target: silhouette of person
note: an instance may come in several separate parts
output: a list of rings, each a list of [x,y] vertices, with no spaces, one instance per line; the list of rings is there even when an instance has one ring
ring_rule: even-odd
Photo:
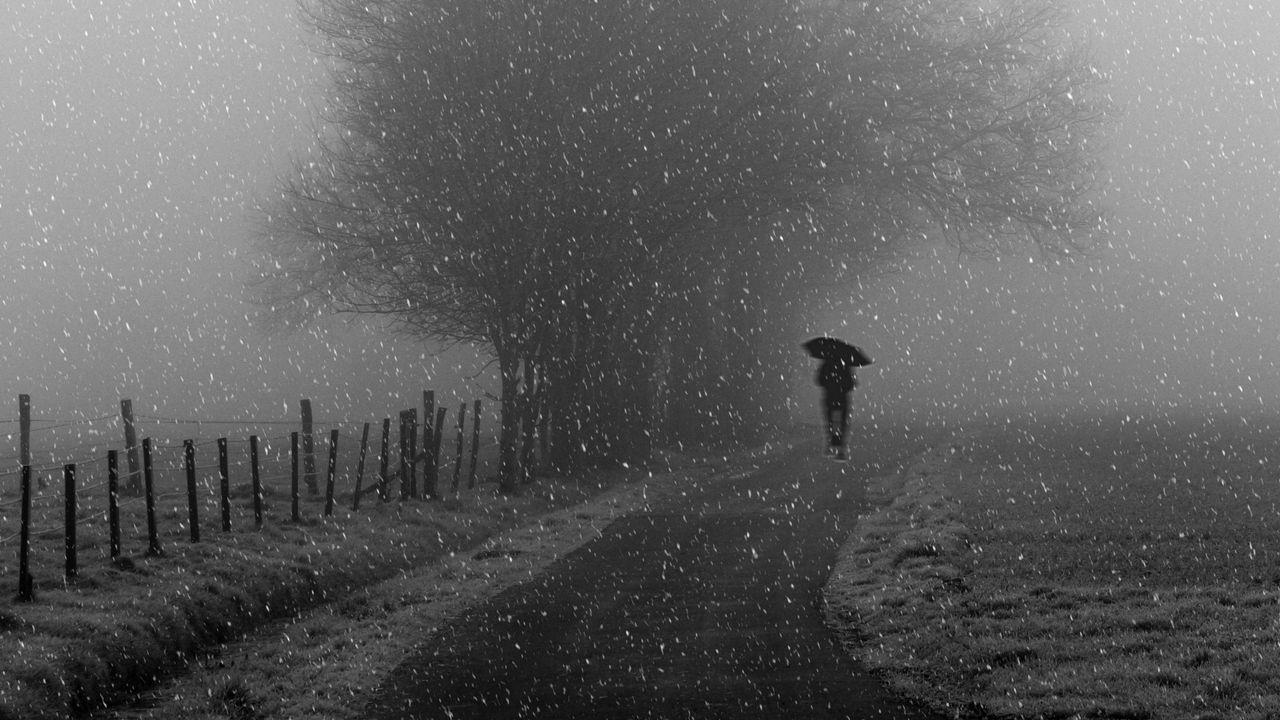
[[[848,458],[845,446],[845,438],[847,430],[849,413],[849,394],[857,385],[852,358],[846,357],[824,359],[817,373],[816,383],[823,389],[823,400],[822,404],[824,420],[829,435],[828,455],[835,455],[840,461]]]

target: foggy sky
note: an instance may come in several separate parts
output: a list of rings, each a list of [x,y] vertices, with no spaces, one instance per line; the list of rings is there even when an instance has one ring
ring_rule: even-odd
[[[856,287],[813,327],[862,339],[882,363],[862,373],[861,401],[873,413],[1005,414],[1020,407],[1177,406],[1214,412],[1242,412],[1280,408],[1280,377],[1275,359],[1280,351],[1280,222],[1277,218],[1280,159],[1280,17],[1266,4],[1242,2],[1097,2],[1079,5],[1079,20],[1094,31],[1094,50],[1117,108],[1117,123],[1107,137],[1111,247],[1078,267],[1047,266],[1032,253],[989,261],[934,247],[916,248],[894,273]]]
[[[269,197],[276,177],[310,144],[312,115],[324,78],[291,1],[231,0],[108,2],[22,0],[0,22],[0,113],[5,129],[0,172],[0,309],[1,401],[29,392],[39,416],[110,413],[120,397],[131,397],[143,411],[179,417],[286,417],[294,415],[298,397],[312,397],[323,417],[366,417],[412,406],[414,394],[432,387],[474,396],[462,376],[479,368],[451,357],[439,362],[423,348],[359,323],[330,322],[308,334],[268,339],[251,327],[242,294],[255,218],[250,209],[258,198]]]
[[[289,416],[297,397],[312,396],[322,408],[359,417],[382,412],[429,386],[472,398],[487,388],[478,363],[459,350],[444,356],[362,324],[329,323],[310,334],[265,339],[250,327],[241,293],[256,198],[266,197],[292,154],[305,153],[324,74],[308,49],[292,0],[111,1],[11,0],[0,26],[0,335],[0,403],[30,392],[40,413],[108,413],[123,395],[163,415]],[[1079,6],[1121,113],[1109,143],[1113,246],[1080,268],[1049,267],[1022,256],[990,262],[929,245],[913,249],[895,271],[833,294],[830,309],[797,333],[831,330],[869,347],[879,364],[862,374],[859,403],[874,414],[994,411],[1026,404],[1188,403],[1207,408],[1280,407],[1280,383],[1274,358],[1280,349],[1276,233],[1280,20],[1260,2],[1088,1]],[[797,403],[809,401],[808,364],[797,354]]]

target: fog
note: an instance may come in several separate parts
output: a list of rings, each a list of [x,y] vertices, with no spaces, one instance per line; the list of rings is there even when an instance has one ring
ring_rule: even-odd
[[[139,0],[129,3],[17,0],[0,23],[0,241],[4,261],[0,268],[0,399],[31,393],[39,414],[106,414],[125,396],[156,414],[186,417],[287,417],[299,397],[314,397],[320,413],[371,419],[412,401],[426,387],[470,399],[489,389],[481,362],[463,347],[443,354],[365,323],[332,321],[297,335],[268,337],[254,329],[242,294],[257,199],[267,196],[292,155],[306,153],[323,78],[292,2]],[[856,287],[831,290],[830,305],[805,332],[832,331],[866,347],[879,362],[863,374],[857,402],[870,416],[967,418],[1034,408],[1179,405],[1226,413],[1276,406],[1279,328],[1273,316],[1280,252],[1275,243],[1280,121],[1277,109],[1280,21],[1264,3],[1081,2],[1078,20],[1093,33],[1098,61],[1109,74],[1118,119],[1107,142],[1111,244],[1074,266],[1046,262],[1032,252],[989,260],[923,242]],[[797,407],[807,399],[808,362],[797,350]]]
[[[0,30],[0,112],[6,132],[0,154],[0,223],[4,262],[0,269],[0,352],[4,359],[0,398],[30,393],[38,416],[109,414],[122,397],[131,397],[143,412],[186,418],[279,418],[295,416],[298,397],[313,398],[318,416],[371,419],[407,406],[428,387],[469,399],[480,391],[467,380],[482,367],[465,352],[442,356],[362,322],[332,322],[289,336],[269,336],[255,328],[242,295],[258,198],[267,197],[292,156],[306,152],[323,77],[292,2],[53,2],[34,0],[9,5]]]
[[[1109,243],[1084,262],[1065,266],[1032,253],[991,259],[963,255],[950,248],[923,245],[912,249],[891,271],[831,300],[834,308],[813,327],[861,339],[882,363],[862,373],[861,401],[872,414],[959,418],[1002,416],[1026,410],[1123,408],[1233,413],[1263,411],[1280,406],[1280,382],[1276,364],[1280,327],[1274,312],[1280,298],[1277,193],[1280,158],[1280,46],[1276,40],[1280,17],[1266,4],[1237,1],[1212,3],[1160,1],[1080,3],[1078,21],[1091,28],[1098,65],[1107,75],[1117,120],[1107,139]]]

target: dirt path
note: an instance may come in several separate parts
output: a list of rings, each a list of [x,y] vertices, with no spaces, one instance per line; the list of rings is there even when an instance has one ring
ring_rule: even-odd
[[[866,509],[865,480],[870,470],[894,462],[908,449],[891,443],[871,443],[854,463],[838,464],[816,456],[816,445],[808,445],[775,458],[759,469],[673,494],[645,512],[616,520],[600,537],[552,565],[546,572],[469,611],[401,665],[383,683],[367,713],[370,718],[486,717],[825,718],[925,718],[929,715],[896,701],[844,654],[824,624],[819,603],[835,554],[859,511]]]

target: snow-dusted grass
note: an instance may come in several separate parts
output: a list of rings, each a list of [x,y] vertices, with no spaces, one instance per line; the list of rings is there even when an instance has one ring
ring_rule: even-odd
[[[1277,473],[1280,439],[1269,425],[1235,419],[1136,420],[1120,418],[1009,427],[961,436],[930,453],[898,477],[878,479],[899,489],[893,503],[866,517],[846,548],[828,587],[828,615],[849,648],[898,690],[963,717],[1267,718],[1280,716],[1280,560]]]
[[[544,479],[520,496],[502,496],[490,484],[443,502],[365,502],[359,513],[348,513],[344,499],[334,519],[319,518],[322,502],[308,501],[303,524],[288,523],[288,499],[272,498],[263,530],[242,521],[231,534],[206,530],[201,544],[186,542],[172,522],[163,557],[134,556],[120,567],[109,564],[103,543],[82,551],[80,576],[64,584],[47,547],[41,549],[36,603],[18,605],[6,591],[0,605],[0,718],[66,717],[106,706],[186,673],[189,667],[228,662],[222,650],[250,633],[287,627],[278,642],[252,646],[256,662],[203,680],[200,697],[207,715],[226,717],[283,717],[280,699],[272,694],[267,667],[312,667],[315,692],[331,698],[369,685],[381,665],[361,655],[356,663],[325,661],[352,648],[375,647],[392,658],[398,650],[380,620],[416,616],[422,604],[451,601],[472,580],[493,575],[496,567],[519,568],[526,559],[495,551],[489,560],[437,560],[536,517],[612,493],[636,492],[648,472],[636,470],[577,479]],[[606,504],[565,517],[552,515],[545,522],[572,526],[565,537],[584,538],[594,523],[615,510]],[[412,582],[406,574],[426,566],[441,574],[426,584]],[[358,676],[338,683],[325,670]],[[183,712],[171,716],[196,717],[199,710],[177,705]],[[16,591],[16,577],[7,573],[0,578]],[[360,622],[358,633],[346,627],[352,618]],[[709,473],[714,463],[686,472]],[[293,626],[279,624],[299,618]]]

